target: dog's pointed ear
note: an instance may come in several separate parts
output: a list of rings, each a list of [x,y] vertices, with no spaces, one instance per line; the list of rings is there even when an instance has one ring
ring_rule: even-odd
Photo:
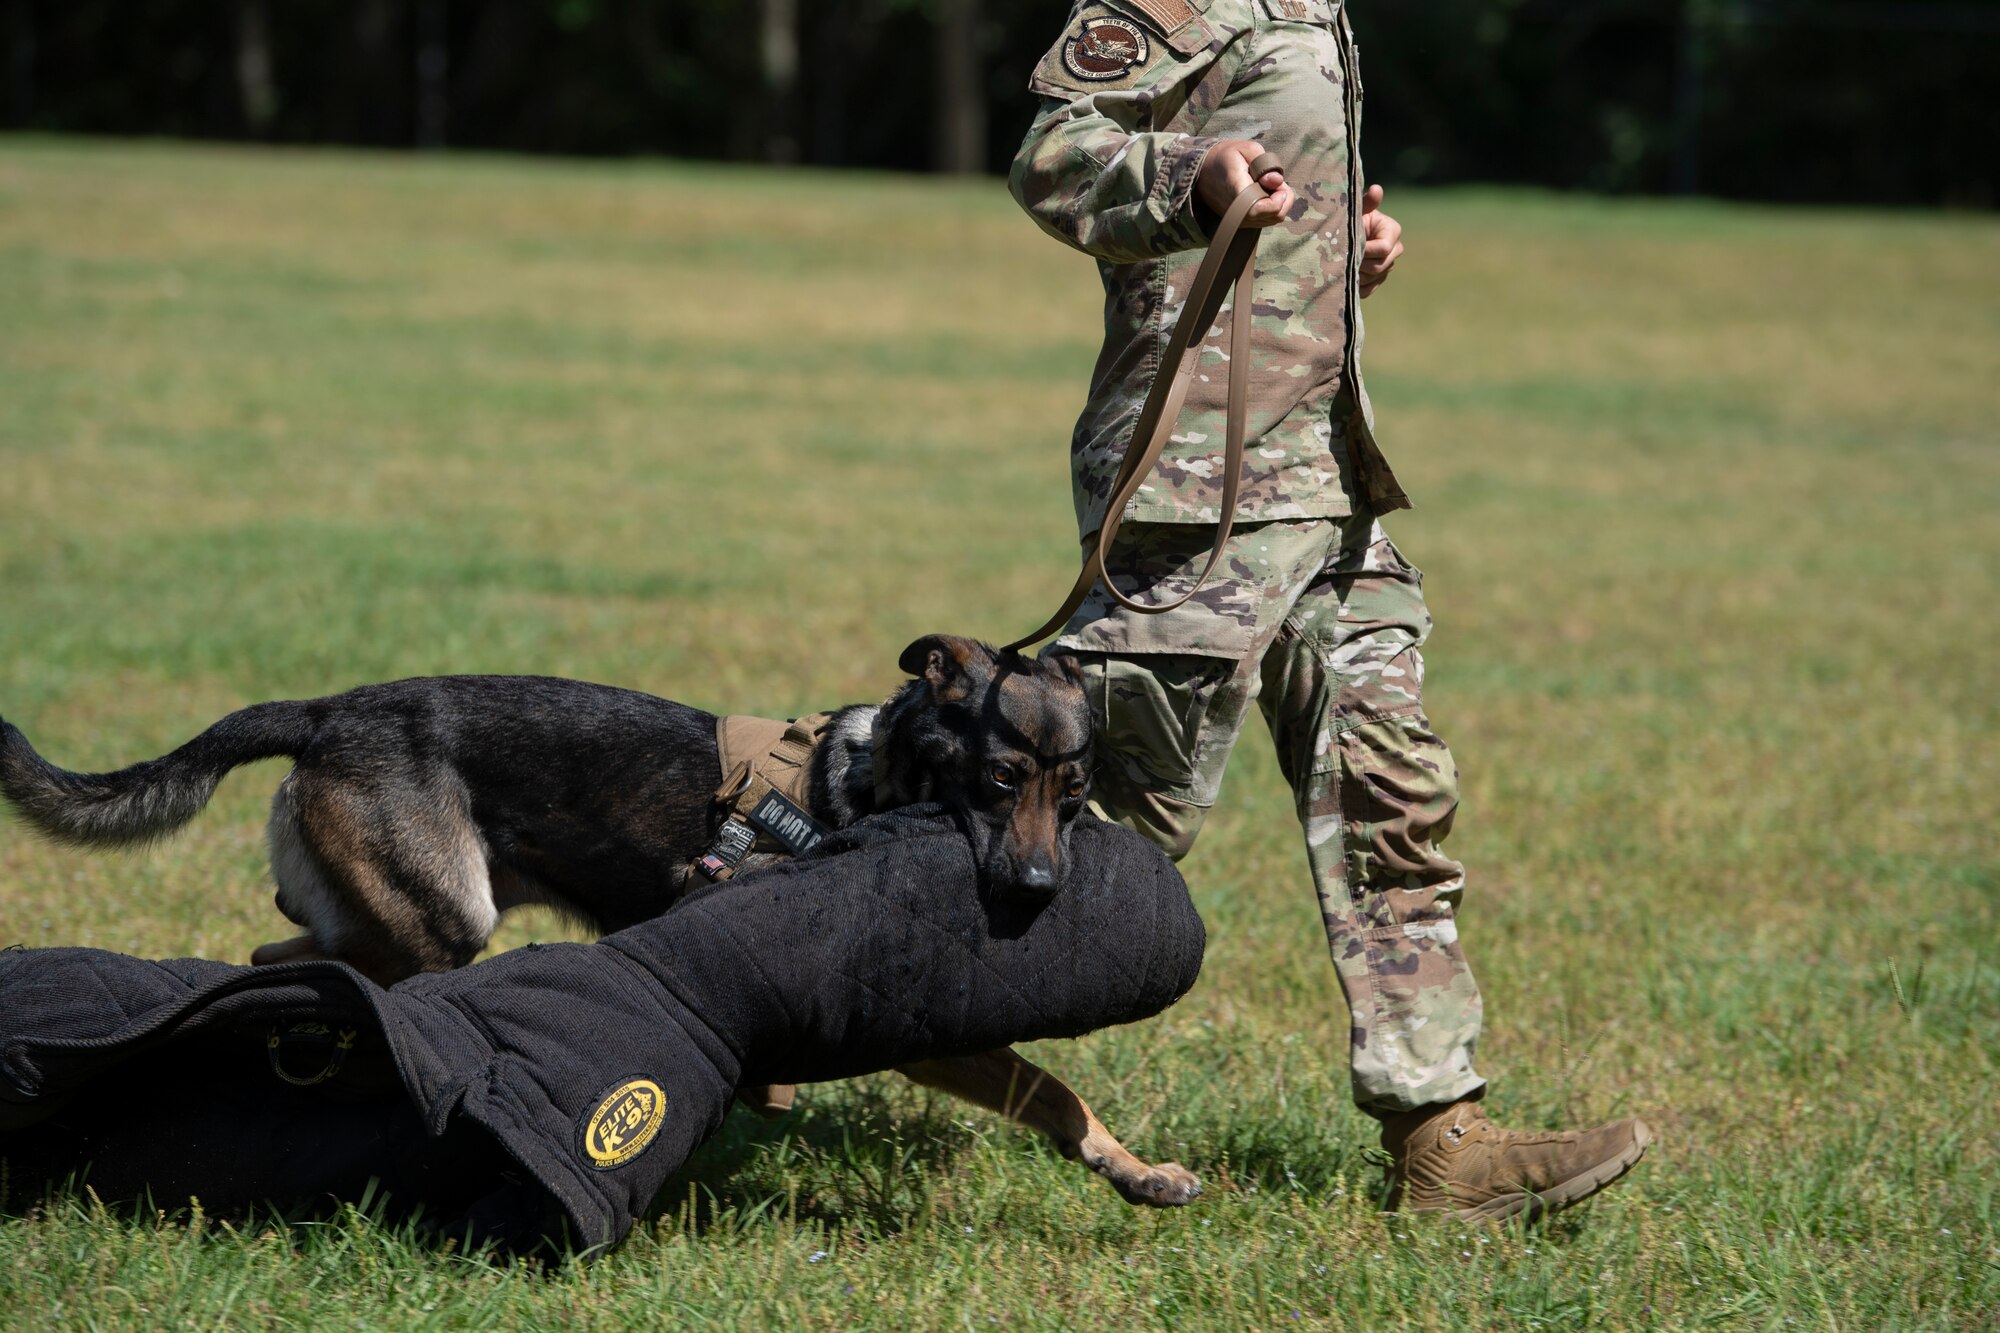
[[[977,641],[953,635],[929,635],[915,641],[904,650],[898,662],[902,670],[927,682],[940,702],[949,702],[964,698],[971,692],[973,673],[982,665],[992,662],[992,650]]]

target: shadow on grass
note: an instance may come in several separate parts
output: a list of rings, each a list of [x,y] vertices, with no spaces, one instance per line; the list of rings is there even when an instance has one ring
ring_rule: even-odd
[[[804,1090],[799,1108],[778,1119],[761,1119],[739,1108],[666,1184],[638,1228],[664,1227],[694,1238],[735,1236],[776,1222],[883,1238],[932,1228],[953,1176],[975,1174],[984,1134],[954,1115],[956,1102],[872,1081]],[[27,1196],[0,1189],[0,1221],[33,1224],[47,1219],[196,1236],[222,1225],[215,1239],[279,1237],[294,1255],[373,1252],[384,1258],[460,1262],[546,1276],[563,1270],[578,1252],[545,1244],[516,1250],[439,1230],[370,1187],[356,1202],[280,1208],[267,1202],[213,1214],[188,1201],[169,1207],[152,1198],[106,1205],[90,1190],[87,1175]],[[1365,1197],[1378,1207],[1385,1201],[1378,1152],[1355,1142],[1265,1135],[1193,1165],[1217,1192],[1295,1193],[1308,1203]],[[1590,1209],[1584,1208],[1504,1228],[1559,1246],[1579,1241],[1588,1231]],[[1385,1243],[1412,1245],[1467,1226],[1444,1217],[1381,1218]],[[1053,1145],[1021,1131],[1021,1142],[1045,1164],[1061,1162]],[[1076,1165],[1061,1163],[1080,1191],[1109,1189]]]
[[[736,1107],[716,1134],[667,1183],[649,1213],[649,1220],[678,1216],[682,1226],[697,1235],[719,1228],[736,1229],[773,1213],[839,1230],[859,1227],[875,1235],[894,1235],[914,1225],[934,1207],[937,1185],[977,1149],[980,1135],[949,1113],[948,1102],[872,1081],[802,1088],[798,1106],[784,1116],[766,1120]],[[1056,1151],[1036,1138],[1037,1145],[1052,1156]]]
[[[941,1094],[900,1088],[891,1080],[802,1088],[797,1109],[777,1119],[761,1119],[739,1107],[667,1184],[648,1217],[655,1220],[676,1218],[694,1234],[741,1226],[773,1214],[832,1228],[860,1227],[872,1234],[891,1235],[923,1224],[952,1176],[975,1176],[989,1130],[997,1129],[1042,1164],[1070,1177],[1078,1190],[1111,1190],[1081,1165],[1064,1161],[1054,1145],[1028,1130],[1012,1127]],[[1216,1127],[1217,1133],[1187,1142],[1130,1144],[1141,1156],[1178,1160],[1202,1176],[1212,1197],[1239,1191],[1300,1194],[1309,1199],[1384,1196],[1379,1154],[1370,1137],[1337,1136],[1311,1120],[1241,1118]]]

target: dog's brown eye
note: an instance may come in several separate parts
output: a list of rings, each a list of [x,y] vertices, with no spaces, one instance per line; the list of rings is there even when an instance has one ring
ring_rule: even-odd
[[[1067,787],[1067,797],[1072,800],[1081,799],[1085,790],[1085,784],[1080,781],[1074,781]]]
[[[1013,784],[1013,776],[1011,770],[1003,765],[994,765],[990,771],[990,777],[995,784],[1004,788],[1010,788]]]

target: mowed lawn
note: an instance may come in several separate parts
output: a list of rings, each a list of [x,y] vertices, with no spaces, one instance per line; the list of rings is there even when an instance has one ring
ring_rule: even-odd
[[[1343,1012],[1269,741],[1253,723],[1188,875],[1212,936],[1200,986],[1155,1022],[1034,1050],[1141,1153],[1196,1167],[1209,1191],[1188,1210],[1143,1213],[1018,1129],[889,1077],[808,1089],[785,1121],[733,1117],[620,1252],[584,1266],[501,1265],[419,1245],[356,1214],[313,1225],[105,1211],[86,1198],[6,1196],[0,1215],[0,1323],[57,1326],[936,1328],[1989,1328],[2000,1318],[1995,1078],[2000,1045],[2000,425],[2000,225],[1990,218],[1790,211],[1476,192],[1392,193],[1411,251],[1366,313],[1383,440],[1421,507],[1390,521],[1433,599],[1429,708],[1466,774],[1455,851],[1471,869],[1462,926],[1489,1005],[1481,1058],[1497,1119],[1537,1128],[1641,1112],[1661,1142],[1626,1185],[1541,1230],[1487,1232],[1379,1215],[1373,1125],[1348,1104]],[[749,169],[261,152],[0,139],[0,711],[61,764],[104,769],[161,753],[236,706],[413,674],[489,671],[580,675],[720,709],[782,714],[883,696],[907,641],[938,629],[1003,640],[1039,622],[1074,568],[1064,446],[1096,346],[1093,267],[1036,232],[999,185]],[[270,902],[261,820],[281,764],[241,770],[183,837],[143,854],[77,855],[0,824],[0,941],[235,958],[289,930]],[[505,945],[562,933],[542,917],[508,923]]]

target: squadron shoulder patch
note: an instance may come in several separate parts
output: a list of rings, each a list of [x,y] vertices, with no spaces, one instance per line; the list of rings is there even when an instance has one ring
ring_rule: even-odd
[[[1084,20],[1078,31],[1065,40],[1062,52],[1063,67],[1075,78],[1091,81],[1120,79],[1134,67],[1145,63],[1151,55],[1149,40],[1144,30],[1137,24],[1121,18],[1097,17]]]
[[[650,1145],[665,1121],[665,1093],[658,1083],[648,1078],[631,1078],[616,1084],[599,1100],[594,1110],[582,1121],[579,1130],[580,1145],[593,1170],[609,1170],[634,1159]]]

